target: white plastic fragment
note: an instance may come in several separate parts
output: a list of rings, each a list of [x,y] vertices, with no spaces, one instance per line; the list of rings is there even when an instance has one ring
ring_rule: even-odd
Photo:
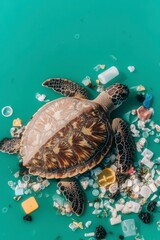
[[[4,117],[9,117],[13,114],[13,110],[11,106],[6,106],[2,108],[1,112]]]
[[[36,192],[40,190],[41,188],[41,184],[39,183],[35,183],[37,184],[32,185],[32,188],[34,192]]]
[[[150,150],[146,148],[145,148],[141,155],[148,158],[149,160],[153,157],[154,153]]]
[[[109,186],[109,192],[114,194],[115,193],[117,192],[118,188],[118,183],[116,182],[112,184]]]
[[[133,185],[132,190],[134,191],[132,192],[138,193],[140,189],[139,185],[135,185],[137,184]]]
[[[159,187],[160,187],[160,175],[155,181],[156,186]]]
[[[92,192],[93,197],[94,196],[98,196],[99,194],[99,190],[98,189],[94,189]]]
[[[93,207],[94,204],[91,202],[89,203],[89,207]]]
[[[152,201],[158,197],[157,194],[154,194],[152,198],[151,197],[151,201]]]
[[[89,76],[86,76],[82,81],[82,82],[84,85],[85,86],[91,86],[92,84]]]
[[[159,143],[160,141],[160,139],[159,138],[155,138],[154,141],[155,143]]]
[[[45,101],[46,97],[46,95],[44,94],[36,93],[35,97],[36,97],[37,100],[41,102]]]
[[[69,228],[73,231],[74,231],[79,227],[74,224],[74,223],[70,223],[69,226]]]
[[[56,192],[59,196],[61,193],[59,189],[57,189]]]
[[[117,213],[116,209],[112,209],[111,211],[112,215],[112,218],[116,218],[117,217]]]
[[[87,237],[91,237],[95,236],[95,233],[93,232],[89,232],[91,233],[85,233],[84,236]]]
[[[114,78],[119,75],[119,73],[118,69],[114,66],[111,67],[105,71],[98,75],[98,78],[102,84],[105,84]]]
[[[96,215],[101,213],[103,211],[100,209],[96,209],[91,213]]]
[[[20,196],[24,194],[24,189],[23,188],[19,188],[17,185],[15,189],[15,194],[16,196]]]
[[[15,178],[18,178],[19,176],[19,171],[17,171],[14,175]]]
[[[156,206],[159,207],[160,207],[160,201],[158,201]]]
[[[94,208],[97,209],[101,208],[100,207],[100,206],[99,202],[95,202],[94,204]]]
[[[153,182],[149,184],[149,186],[151,190],[153,193],[157,191],[158,190],[155,184]]]
[[[92,187],[94,188],[98,188],[98,184],[95,182]]]
[[[133,201],[130,201],[132,205],[131,210],[131,212],[136,213],[138,213],[140,211],[141,207],[142,206],[138,203]]]
[[[133,185],[132,180],[128,179],[125,181],[127,187],[131,187]]]
[[[142,161],[141,159],[141,163],[142,163],[147,166],[147,167],[151,169],[153,167],[154,163],[155,162],[151,162],[147,157],[143,157]]]
[[[86,228],[88,228],[92,223],[92,221],[87,221],[85,224]]]
[[[96,176],[102,172],[102,169],[99,167],[96,168],[91,170],[91,174],[92,176]],[[92,179],[91,178],[91,180],[92,180]],[[93,183],[92,184],[93,186]]]
[[[135,220],[133,219],[128,219],[123,221],[122,221],[121,225],[123,233],[124,233],[124,237],[127,237],[136,235],[136,233]]]
[[[23,181],[28,183],[30,180],[30,176],[28,175],[24,175],[22,178]]]
[[[150,197],[151,193],[152,193],[150,188],[146,186],[142,186],[141,191],[140,189],[140,194],[146,199],[148,199]]]
[[[128,70],[131,72],[134,72],[135,71],[135,67],[133,66],[128,66]]]
[[[116,211],[119,212],[117,211],[122,211],[123,207],[124,209],[124,204],[117,204],[119,203],[115,204]]]
[[[86,190],[88,188],[89,184],[89,178],[87,177],[85,177],[81,179],[80,182],[84,190]]]
[[[92,187],[94,182],[94,180],[93,179],[89,179],[89,186]]]
[[[122,219],[121,221],[121,215],[117,215],[117,217],[113,218],[114,217],[110,218],[110,221],[111,225],[115,225],[119,223],[121,223]]]
[[[48,187],[50,184],[50,183],[46,178],[42,183],[42,184],[44,187]]]
[[[107,190],[105,187],[101,187],[99,188],[102,193],[105,194]]]

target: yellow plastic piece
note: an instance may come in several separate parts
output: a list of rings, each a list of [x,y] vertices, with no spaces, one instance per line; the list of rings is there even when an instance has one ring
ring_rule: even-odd
[[[13,126],[16,127],[21,127],[22,126],[22,122],[20,118],[16,118],[18,119],[14,119],[13,122]]]
[[[99,84],[100,82],[98,78],[96,81],[96,84]]]
[[[77,227],[81,229],[83,229],[83,225],[82,222],[79,222],[73,221],[73,224]]]
[[[145,87],[143,85],[139,85],[137,88],[137,91],[145,91]]]
[[[101,64],[100,67],[101,69],[105,69],[105,65],[103,64]]]
[[[115,173],[111,168],[107,168],[103,170],[98,176],[98,182],[101,187],[105,187],[107,188],[116,181],[116,178]]]
[[[21,205],[22,205],[22,207],[26,214],[29,214],[37,209],[39,208],[37,207],[39,207],[37,202],[35,198],[33,197],[28,198],[27,200],[23,201]]]

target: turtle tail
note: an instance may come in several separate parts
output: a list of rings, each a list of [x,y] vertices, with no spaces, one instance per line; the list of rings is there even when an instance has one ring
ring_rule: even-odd
[[[10,154],[15,154],[19,153],[20,147],[20,140],[22,139],[18,138],[4,138],[4,139],[0,141],[0,152],[4,152]]]
[[[76,83],[71,81],[71,80],[60,78],[52,78],[47,80],[42,83],[42,86],[46,87],[51,88],[55,91],[60,93],[66,97],[73,97],[73,96],[77,97],[88,98],[88,94],[86,90],[82,87]]]

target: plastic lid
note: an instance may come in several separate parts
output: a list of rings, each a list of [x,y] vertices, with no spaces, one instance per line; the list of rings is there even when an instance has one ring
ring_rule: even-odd
[[[116,181],[116,178],[115,173],[111,168],[107,168],[103,170],[98,176],[98,182],[101,187],[108,187]]]

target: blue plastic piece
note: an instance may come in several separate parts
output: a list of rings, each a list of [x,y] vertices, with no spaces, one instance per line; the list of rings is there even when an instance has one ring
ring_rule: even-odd
[[[152,94],[148,94],[147,92],[145,99],[143,103],[143,106],[148,109],[151,107],[151,104],[153,96]]]

